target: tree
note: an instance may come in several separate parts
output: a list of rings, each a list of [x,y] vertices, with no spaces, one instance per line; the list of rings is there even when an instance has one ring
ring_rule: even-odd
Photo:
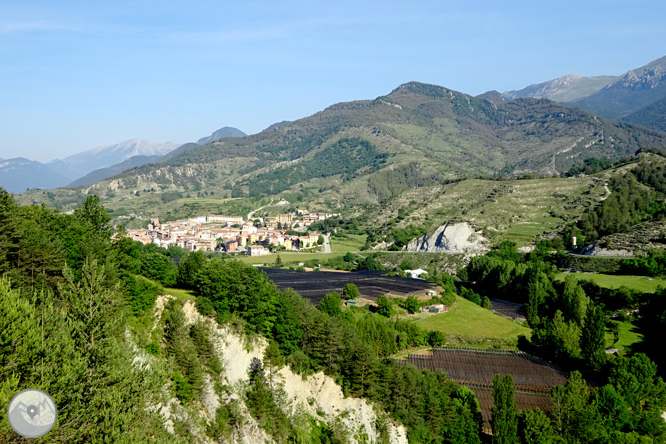
[[[526,409],[518,412],[518,426],[520,441],[524,444],[551,444],[554,433],[552,428],[550,419],[538,407],[533,410]]]
[[[100,198],[96,195],[89,195],[86,199],[84,203],[75,209],[74,216],[81,221],[90,224],[95,232],[109,239],[113,233],[114,229],[110,222],[111,218],[105,208],[100,203]]]
[[[482,297],[482,301],[481,306],[486,309],[491,310],[492,310],[492,304],[490,300],[487,296]]]
[[[552,415],[553,416],[555,429],[561,433],[567,433],[575,422],[576,416],[582,412],[586,406],[589,396],[587,384],[579,371],[573,371],[570,375],[569,379],[564,386],[559,385],[553,388],[551,394],[551,398],[553,406]]]
[[[157,281],[167,287],[175,286],[178,275],[178,270],[175,264],[162,254],[158,253],[145,253],[142,258],[141,273],[146,277]]]
[[[279,254],[278,254],[276,258],[275,263],[274,262],[275,267],[279,268],[283,266],[283,262]]]
[[[580,343],[582,357],[591,368],[596,371],[600,370],[602,366],[606,361],[605,346],[605,318],[602,306],[591,304],[589,308],[587,317],[582,332]]]
[[[341,308],[342,300],[338,292],[332,292],[325,295],[318,307],[321,312],[326,313],[331,316],[339,316],[342,312]]]
[[[580,329],[575,321],[567,322],[564,318],[561,311],[557,310],[552,320],[548,322],[546,344],[544,344],[546,351],[551,352],[555,358],[565,358],[569,357],[576,358],[580,355]]]
[[[570,275],[566,277],[564,289],[562,295],[563,314],[567,320],[574,320],[579,326],[583,326],[589,301],[583,289],[579,284],[575,276]]]
[[[344,261],[348,263],[351,262],[352,262],[356,259],[355,258],[352,252],[347,252],[343,258]]]
[[[343,295],[346,300],[354,299],[358,299],[360,297],[360,293],[357,286],[353,283],[347,283],[343,288]]]
[[[367,256],[367,257],[359,261],[358,264],[357,269],[360,270],[381,270],[381,264],[375,259],[371,256]]]
[[[419,304],[417,299],[413,296],[408,296],[403,302],[402,306],[408,313],[413,314],[417,312],[419,308]]]
[[[268,345],[264,352],[264,367],[267,371],[268,375],[269,387],[273,387],[273,380],[275,373],[279,371],[285,364],[285,360],[280,351],[278,344],[274,341],[270,340]]]
[[[197,274],[195,288],[196,295],[210,299],[219,319],[234,313],[248,322],[248,326],[254,331],[266,334],[270,334],[273,330],[276,319],[276,303],[278,299],[279,291],[273,282],[269,281],[263,273],[255,268],[238,261],[224,261],[217,259],[206,261],[201,271]]]
[[[318,237],[317,244],[319,245],[323,245],[325,241],[323,235],[320,234]]]
[[[655,410],[657,411],[666,409],[666,386],[663,380],[657,376],[657,365],[653,362],[644,354],[639,353],[629,358],[625,357],[618,358],[615,364],[610,370],[609,384],[613,385],[618,393],[626,400],[631,409],[638,411],[643,410]]]
[[[533,328],[537,327],[541,321],[539,314],[540,307],[543,305],[546,299],[549,282],[547,275],[541,271],[539,269],[535,264],[528,271],[528,283],[527,288],[528,298],[526,306],[526,312],[528,324]]]
[[[493,385],[493,397],[492,418],[491,422],[493,434],[492,441],[493,444],[518,444],[519,440],[517,434],[517,421],[514,396],[513,378],[509,373],[503,377],[498,374],[494,376]]]
[[[381,315],[386,317],[390,317],[393,313],[393,309],[392,304],[388,297],[383,295],[376,300],[377,306],[377,313]]]
[[[202,269],[205,259],[203,252],[199,250],[190,254],[185,260],[181,262],[178,268],[177,283],[179,287],[187,289],[193,289],[196,281],[196,274]]]

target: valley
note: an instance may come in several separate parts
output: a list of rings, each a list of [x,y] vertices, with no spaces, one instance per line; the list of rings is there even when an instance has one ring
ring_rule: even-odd
[[[660,440],[663,427],[653,422],[635,429],[591,420],[581,425],[570,418],[607,416],[606,405],[596,401],[612,392],[633,424],[664,411],[660,335],[663,330],[664,224],[666,205],[666,133],[607,119],[541,98],[474,97],[434,85],[409,82],[376,99],[338,103],[308,117],[246,135],[227,128],[140,165],[128,163],[109,178],[101,169],[73,187],[0,194],[0,271],[0,326],[20,339],[1,353],[0,394],[15,389],[14,373],[35,384],[47,373],[46,389],[59,394],[72,374],[79,394],[57,396],[66,413],[56,434],[65,440],[81,429],[84,405],[115,405],[124,415],[109,415],[112,427],[93,425],[78,435],[83,441],[119,430],[132,431],[126,439],[165,442],[265,442],[362,443],[453,442],[455,436],[473,444],[498,436],[499,408],[514,416],[516,440],[528,442],[526,420],[545,424],[538,434],[544,440],[579,440],[595,432],[603,442],[631,437]],[[23,364],[18,355],[42,356],[44,345],[61,353],[45,356],[46,370]],[[603,79],[579,82],[570,94],[599,93]],[[96,318],[84,314],[91,305],[104,308]],[[103,386],[85,377],[86,371],[99,376]],[[558,89],[542,84],[533,95]],[[637,384],[647,389],[638,396],[631,392]],[[44,331],[41,342],[27,332]],[[626,379],[641,374],[640,382]]]

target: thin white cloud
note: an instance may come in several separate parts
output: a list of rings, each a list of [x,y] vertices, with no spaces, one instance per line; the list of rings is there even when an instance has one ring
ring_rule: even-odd
[[[24,21],[20,22],[0,22],[0,34],[24,33],[39,32],[57,32],[61,31],[70,32],[80,32],[85,30],[86,28],[82,26],[69,25],[38,21]]]
[[[267,40],[283,37],[288,34],[287,27],[268,27],[266,28],[242,29],[207,31],[179,32],[169,33],[168,39],[176,42],[185,43],[218,43]]]

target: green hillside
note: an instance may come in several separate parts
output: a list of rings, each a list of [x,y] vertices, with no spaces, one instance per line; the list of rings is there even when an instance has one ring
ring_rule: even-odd
[[[629,122],[642,125],[646,127],[666,131],[666,97],[624,118],[623,120]]]
[[[472,343],[496,340],[503,340],[516,341],[520,335],[530,337],[530,328],[497,315],[461,297],[456,297],[456,302],[449,308],[448,312],[434,315],[423,314],[417,315],[421,318],[414,323],[426,329],[440,331],[448,335],[459,337],[460,342],[466,340]]]
[[[149,217],[173,219],[211,213],[245,215],[254,209],[268,205],[264,211],[282,212],[304,205],[313,210],[324,210],[356,215],[365,208],[391,201],[413,200],[429,209],[414,215],[435,217],[437,221],[453,216],[472,217],[471,222],[505,230],[518,223],[511,231],[518,241],[541,230],[547,231],[592,204],[604,191],[590,182],[556,182],[545,186],[543,191],[523,196],[528,200],[537,195],[544,199],[539,206],[515,200],[490,216],[487,206],[509,194],[526,190],[527,181],[517,186],[490,181],[459,182],[464,177],[520,176],[530,174],[552,176],[568,170],[588,157],[618,159],[646,146],[666,149],[666,134],[623,123],[610,122],[574,108],[568,108],[547,100],[523,99],[497,103],[433,85],[410,82],[377,99],[336,104],[314,115],[243,138],[229,138],[200,146],[186,145],[159,162],[131,169],[91,186],[47,191],[33,190],[18,197],[23,204],[41,203],[64,210],[74,208],[89,194],[98,194],[115,219],[130,225],[142,224]],[[466,197],[443,209],[439,202],[450,202],[457,191]]]

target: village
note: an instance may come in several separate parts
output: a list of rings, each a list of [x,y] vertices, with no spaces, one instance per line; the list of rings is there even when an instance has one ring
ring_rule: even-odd
[[[203,251],[237,253],[245,253],[251,256],[267,255],[274,251],[311,251],[319,249],[324,243],[324,238],[320,233],[308,231],[309,225],[340,215],[332,213],[311,213],[306,210],[299,210],[295,213],[279,214],[275,216],[266,215],[245,221],[242,216],[210,215],[162,223],[157,219],[152,219],[146,228],[128,230],[127,234],[132,240],[165,248],[176,246],[193,251]]]

